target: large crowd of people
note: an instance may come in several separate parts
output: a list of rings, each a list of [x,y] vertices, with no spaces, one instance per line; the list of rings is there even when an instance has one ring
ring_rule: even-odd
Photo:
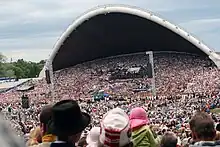
[[[173,145],[186,146],[190,144],[195,146],[204,141],[212,141],[220,139],[220,135],[216,130],[220,120],[217,114],[212,113],[211,109],[220,107],[220,70],[207,57],[196,55],[181,53],[154,53],[154,69],[155,75],[152,79],[147,76],[134,78],[110,79],[112,72],[121,70],[126,71],[130,68],[141,67],[146,67],[149,62],[149,56],[143,53],[138,54],[122,56],[100,59],[80,64],[70,68],[54,72],[53,87],[53,91],[51,91],[51,85],[47,84],[45,79],[38,80],[31,83],[36,87],[32,90],[24,92],[29,98],[31,106],[27,109],[22,108],[21,98],[24,93],[13,89],[5,93],[0,93],[0,105],[3,116],[10,122],[10,126],[16,131],[18,136],[22,137],[27,140],[27,146],[38,144],[45,141],[44,135],[52,134],[48,142],[53,142],[55,138],[61,141],[69,141],[69,138],[77,146],[134,146],[147,146],[152,147],[160,145],[164,147]],[[51,115],[50,120],[41,117],[41,114],[48,113],[50,109]],[[73,106],[78,108],[78,104],[80,108],[79,112],[68,112]],[[55,146],[56,142],[48,145]],[[50,103],[50,107],[43,111]],[[155,83],[155,89],[151,86]],[[152,93],[156,90],[156,96]],[[201,127],[207,127],[203,131]],[[72,117],[67,115],[73,113]],[[53,123],[51,131],[50,124]],[[207,119],[204,122],[200,120]]]

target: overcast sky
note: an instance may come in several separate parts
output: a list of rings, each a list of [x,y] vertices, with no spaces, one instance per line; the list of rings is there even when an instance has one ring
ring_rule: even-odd
[[[79,1],[73,0],[0,0],[0,51],[9,58],[17,59],[22,58],[33,61],[38,61],[42,59],[46,59],[52,51],[52,48],[58,38],[70,23],[71,24],[76,17],[89,9],[98,5],[107,4],[127,4],[136,6],[150,10],[157,13],[164,18],[179,25],[195,35],[217,51],[220,51],[220,0],[77,0]]]

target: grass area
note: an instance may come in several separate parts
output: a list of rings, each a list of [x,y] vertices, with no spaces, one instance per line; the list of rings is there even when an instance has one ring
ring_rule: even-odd
[[[214,108],[216,109],[211,109],[211,112],[214,113],[220,114],[220,108]]]

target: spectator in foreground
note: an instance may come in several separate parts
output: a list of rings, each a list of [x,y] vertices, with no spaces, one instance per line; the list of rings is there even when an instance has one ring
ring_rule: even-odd
[[[160,147],[177,147],[178,139],[176,135],[172,132],[166,132],[163,136],[161,140]]]
[[[86,141],[88,145],[86,146],[89,147],[99,147],[100,145],[99,139],[100,133],[100,127],[93,127],[90,131],[88,135],[87,136]]]
[[[86,147],[88,145],[86,139],[87,136],[83,134],[82,134],[80,139],[79,140],[76,144],[76,147]]]
[[[42,134],[40,135],[42,136],[41,141],[43,143],[41,143],[37,145],[32,147],[49,147],[52,141],[53,143],[56,139],[56,136],[51,133],[51,130],[49,130],[48,125],[49,121],[51,120],[52,114],[52,107],[54,106],[50,105],[47,105],[43,107],[39,117],[40,121],[40,129]]]
[[[83,131],[89,124],[91,119],[89,115],[87,113],[81,112],[80,108],[77,102],[73,100],[62,100],[54,105],[52,109],[52,120],[49,124],[49,128],[51,129],[52,133],[56,135],[58,140],[52,143],[51,143],[50,147],[75,147],[76,142],[78,142]]]
[[[36,127],[35,129],[31,130],[29,137],[29,139],[26,144],[26,146],[30,146],[39,145],[37,144],[41,143],[42,140],[41,131],[40,127]]]
[[[17,136],[16,135],[14,132],[9,129],[9,127],[3,119],[2,115],[1,117],[0,115],[0,141],[1,145],[0,146],[3,147],[25,147],[24,141],[23,143],[21,140],[22,139]]]
[[[156,147],[159,143],[159,139],[155,139],[153,134],[150,129],[148,125],[149,121],[146,111],[142,108],[138,107],[133,109],[132,108],[130,115],[130,120],[132,132],[132,140],[135,147],[143,146],[148,147]]]
[[[216,135],[215,140],[220,140],[220,126],[219,122],[216,126]]]
[[[121,109],[119,108],[115,108],[106,113],[103,118],[101,122],[101,131],[100,138],[101,146],[106,147],[132,147],[133,145],[133,143],[131,141],[131,133],[129,119],[128,115]]]
[[[190,129],[191,129],[194,142],[195,142],[194,145],[190,145],[190,147],[209,146],[216,147],[220,147],[220,143],[219,141],[215,142],[216,132],[214,122],[210,115],[204,112],[197,112],[192,118],[189,123],[190,125]]]

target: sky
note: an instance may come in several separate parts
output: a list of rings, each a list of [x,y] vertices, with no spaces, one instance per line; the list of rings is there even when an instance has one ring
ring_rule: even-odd
[[[163,18],[182,27],[183,28],[194,35],[216,51],[220,51],[220,0],[82,0],[78,1],[74,0],[0,0],[0,52],[10,59],[16,60],[22,58],[29,61],[39,61],[43,59],[47,59],[52,52],[53,46],[59,37],[74,20],[78,16],[88,10],[99,5],[108,4],[126,4],[140,7],[151,11],[157,14]]]

